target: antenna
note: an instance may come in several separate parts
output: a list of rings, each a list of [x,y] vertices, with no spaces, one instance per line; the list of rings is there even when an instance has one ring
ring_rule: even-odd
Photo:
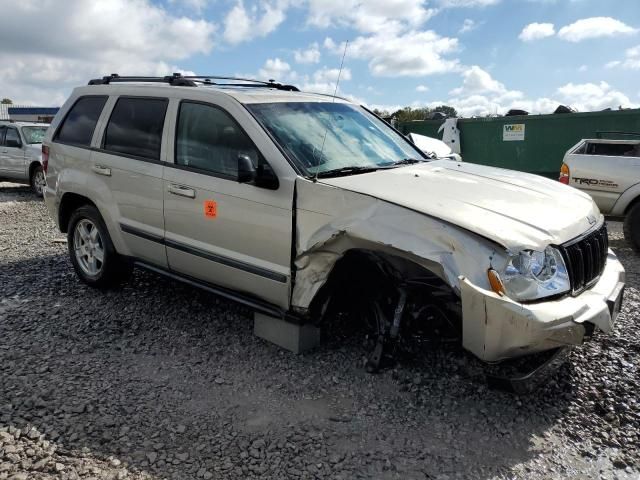
[[[347,49],[349,41],[347,40],[345,43],[345,45],[337,79],[331,104],[335,102],[335,101],[343,67]],[[328,131],[328,127],[327,127],[324,134],[320,152],[320,156],[322,156]],[[317,182],[318,175],[318,171],[317,169],[314,178],[314,182]],[[317,158],[314,151],[314,162]]]

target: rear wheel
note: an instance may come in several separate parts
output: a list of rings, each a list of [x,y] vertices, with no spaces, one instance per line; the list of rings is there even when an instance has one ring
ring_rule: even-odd
[[[625,238],[631,245],[634,250],[638,253],[640,253],[640,201],[631,208],[624,219],[623,230]]]
[[[30,181],[31,188],[34,193],[39,197],[43,197],[46,184],[45,174],[41,165],[37,165],[33,170],[31,174]]]
[[[96,208],[88,204],[77,209],[72,213],[68,227],[68,245],[71,261],[78,277],[85,283],[95,288],[108,288],[118,285],[131,274],[131,265],[121,256],[116,252],[103,219]]]

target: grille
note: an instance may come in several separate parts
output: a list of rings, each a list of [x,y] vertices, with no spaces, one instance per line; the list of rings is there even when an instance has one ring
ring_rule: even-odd
[[[561,251],[566,264],[574,296],[578,294],[596,282],[604,269],[607,257],[608,247],[608,235],[605,223],[601,228],[585,236],[561,246]]]

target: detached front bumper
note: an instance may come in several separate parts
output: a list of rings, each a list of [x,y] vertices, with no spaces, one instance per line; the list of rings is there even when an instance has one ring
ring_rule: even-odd
[[[625,271],[615,255],[609,250],[605,268],[599,280],[594,286],[575,297],[567,296],[557,300],[528,304],[522,304],[488,290],[473,285],[463,276],[460,280],[463,315],[463,346],[484,361],[493,362],[568,345],[581,345],[594,326],[605,332],[611,332],[622,298],[625,279]]]

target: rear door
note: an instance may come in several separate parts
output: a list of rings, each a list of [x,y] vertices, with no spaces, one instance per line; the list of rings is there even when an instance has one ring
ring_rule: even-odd
[[[293,181],[282,177],[276,190],[238,182],[238,155],[247,155],[258,168],[271,169],[271,165],[246,131],[252,127],[245,110],[244,128],[230,112],[235,108],[242,112],[240,107],[232,101],[217,104],[183,100],[174,104],[175,118],[173,157],[167,165],[164,175],[164,206],[166,243],[169,266],[174,271],[217,285],[246,293],[284,308],[288,308],[291,264]]]
[[[100,147],[92,152],[91,163],[93,174],[101,178],[111,197],[115,227],[120,229],[129,255],[160,267],[167,267],[164,242],[163,195],[162,191],[163,155],[162,139],[168,102],[168,98],[121,96],[116,98],[111,98],[107,108],[112,108],[103,131]]]
[[[2,154],[4,158],[4,174],[8,177],[18,179],[22,179],[26,178],[25,167],[25,153],[24,146],[17,128],[13,126],[7,126],[5,136],[4,146],[2,148]]]

